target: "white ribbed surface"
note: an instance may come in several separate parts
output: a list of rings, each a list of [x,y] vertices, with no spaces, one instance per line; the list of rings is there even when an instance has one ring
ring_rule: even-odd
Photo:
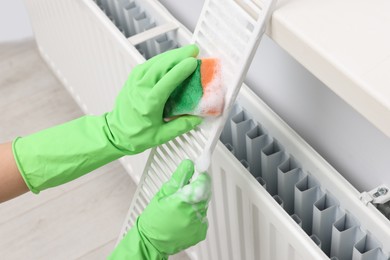
[[[278,175],[273,177],[277,183],[276,196],[270,196],[269,181],[264,174],[267,167],[262,166],[262,182],[266,182],[266,189],[252,175],[259,176],[259,172],[248,171],[247,166],[252,167],[257,161],[251,160],[242,164],[237,157],[241,157],[235,145],[227,145],[229,150],[220,142],[214,153],[212,163],[213,197],[209,210],[210,229],[206,240],[188,251],[193,259],[330,259],[313,240],[322,244],[322,249],[339,259],[381,260],[388,259],[389,221],[371,205],[367,207],[360,201],[358,192],[329,165],[251,91],[243,85],[236,106],[221,137],[228,143],[238,136],[246,136],[245,159],[250,158],[250,143],[257,143],[258,138],[266,137],[268,145],[275,141],[284,155],[282,161],[270,168],[278,169]],[[268,148],[263,148],[257,153],[257,160],[270,165],[275,155],[279,153],[276,148],[267,158],[264,153]],[[248,140],[248,133],[258,125],[263,130]],[[245,110],[246,116],[236,124],[235,115],[240,115],[241,108]],[[300,171],[299,179],[288,182],[289,178],[296,170]],[[306,177],[310,178],[307,187],[303,185]],[[250,128],[241,127],[249,122]],[[282,207],[278,204],[277,199],[283,203]],[[294,193],[288,195],[292,187]],[[288,161],[290,167],[284,167]],[[329,231],[330,237],[325,236]],[[301,224],[297,225],[296,220]]]
[[[223,145],[219,144],[214,154],[212,167],[213,189],[213,198],[209,208],[208,214],[210,227],[206,241],[189,250],[189,254],[194,259],[254,259],[283,259],[287,260],[296,259],[328,259],[323,253],[276,202],[245,169]]]

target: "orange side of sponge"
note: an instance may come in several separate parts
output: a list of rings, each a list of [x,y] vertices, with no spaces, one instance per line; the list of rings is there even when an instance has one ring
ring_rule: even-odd
[[[201,81],[203,92],[203,94],[197,108],[199,115],[213,116],[217,116],[221,114],[223,110],[224,102],[224,93],[221,78],[221,65],[219,60],[214,58],[205,58],[201,60],[202,62],[200,72],[201,70]]]
[[[219,60],[215,58],[206,58],[198,60],[198,65],[195,71],[181,84],[177,87],[168,100],[165,106],[164,113],[164,117],[167,118],[186,114],[190,114],[202,116],[217,116],[222,113],[224,105],[224,93],[221,78],[221,65]]]

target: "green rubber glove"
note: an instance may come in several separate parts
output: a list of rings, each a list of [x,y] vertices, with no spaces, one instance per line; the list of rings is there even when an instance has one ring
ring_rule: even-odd
[[[37,193],[44,189],[65,183],[123,156],[139,153],[147,149],[161,144],[192,129],[201,122],[201,118],[193,116],[184,116],[168,122],[163,121],[163,109],[168,98],[175,88],[195,70],[197,63],[196,57],[199,51],[195,45],[189,45],[159,55],[134,68],[118,96],[113,110],[100,116],[85,116],[67,123],[21,138],[15,139],[13,143],[14,156],[20,171],[27,185],[32,192]]]
[[[184,160],[179,166],[169,181],[165,183],[149,204],[138,218],[135,225],[126,235],[121,241],[110,256],[109,259],[118,260],[126,259],[139,260],[148,260],[167,259],[169,255],[175,254],[205,239],[208,227],[207,214],[207,209],[211,194],[211,179],[207,173],[200,174],[195,180],[190,183],[189,182],[194,172],[194,166],[191,160]]]

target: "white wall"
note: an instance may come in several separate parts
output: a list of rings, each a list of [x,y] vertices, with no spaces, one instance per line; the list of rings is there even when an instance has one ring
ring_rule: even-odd
[[[377,129],[302,66],[268,37],[264,37],[250,68],[246,82],[254,91],[319,153],[334,167],[359,190],[370,190],[383,183],[390,185],[390,174],[388,174],[388,160],[390,152],[390,139]]]
[[[32,37],[32,31],[27,13],[24,4],[22,0],[0,0],[0,42],[5,42],[19,40],[30,37]]]
[[[246,83],[257,94],[315,149],[334,167],[359,190],[369,190],[383,183],[390,185],[390,175],[388,171],[388,157],[390,153],[390,139],[380,132],[370,123],[336,95],[304,68],[268,37],[264,37],[255,56],[247,76]],[[190,29],[194,28],[204,1],[196,0],[162,0],[161,2],[185,25]]]

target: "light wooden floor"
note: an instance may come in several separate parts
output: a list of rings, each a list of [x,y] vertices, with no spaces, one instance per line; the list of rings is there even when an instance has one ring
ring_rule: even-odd
[[[42,192],[38,196],[29,193],[4,203],[0,205],[0,259],[104,259],[112,251],[136,187],[129,176],[118,162],[113,162],[85,176],[65,185]],[[0,143],[11,140],[18,136],[23,136],[37,131],[82,116],[82,112],[65,89],[53,75],[40,57],[34,42],[30,41],[8,44],[0,44]],[[170,259],[188,259],[183,253]]]

